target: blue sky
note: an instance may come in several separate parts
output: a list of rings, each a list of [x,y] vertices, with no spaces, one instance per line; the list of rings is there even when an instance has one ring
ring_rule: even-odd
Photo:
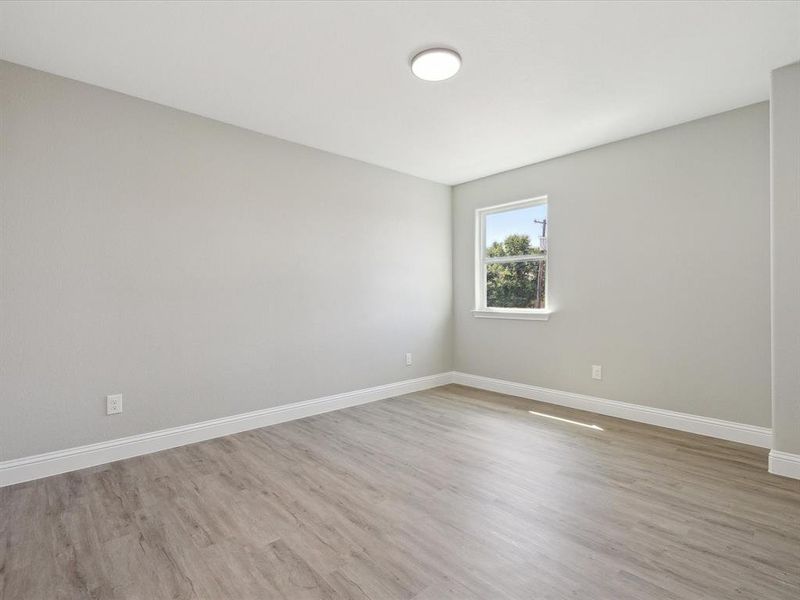
[[[540,224],[536,224],[533,220],[541,220],[547,217],[547,204],[542,204],[521,209],[495,213],[487,215],[485,232],[487,247],[495,241],[502,242],[509,234],[528,234],[534,246],[538,247],[542,228]]]

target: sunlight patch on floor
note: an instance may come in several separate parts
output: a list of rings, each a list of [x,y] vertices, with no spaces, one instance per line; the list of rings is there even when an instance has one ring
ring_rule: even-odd
[[[547,414],[534,411],[527,411],[531,414],[547,418],[564,422],[600,431],[604,431],[604,429],[594,424],[589,424],[576,421]]]

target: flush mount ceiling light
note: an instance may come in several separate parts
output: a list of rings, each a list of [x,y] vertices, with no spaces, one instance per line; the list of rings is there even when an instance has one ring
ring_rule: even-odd
[[[442,48],[430,48],[416,54],[411,61],[411,69],[415,76],[426,81],[440,81],[448,79],[453,76],[459,71],[461,64],[461,58],[459,54],[453,50]]]

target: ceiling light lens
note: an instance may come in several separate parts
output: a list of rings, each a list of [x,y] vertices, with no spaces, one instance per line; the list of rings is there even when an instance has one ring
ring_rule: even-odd
[[[461,64],[461,58],[459,54],[452,50],[441,48],[433,48],[421,52],[414,57],[411,62],[411,68],[414,75],[423,80],[428,81],[440,81],[445,80],[453,76],[459,71]]]

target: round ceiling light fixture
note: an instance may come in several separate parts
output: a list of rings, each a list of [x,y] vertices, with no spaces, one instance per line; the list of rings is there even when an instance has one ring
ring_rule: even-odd
[[[459,54],[453,50],[444,48],[431,48],[422,51],[415,55],[411,60],[411,69],[415,76],[426,81],[440,81],[448,79],[454,76],[459,70],[461,66],[461,58]]]

